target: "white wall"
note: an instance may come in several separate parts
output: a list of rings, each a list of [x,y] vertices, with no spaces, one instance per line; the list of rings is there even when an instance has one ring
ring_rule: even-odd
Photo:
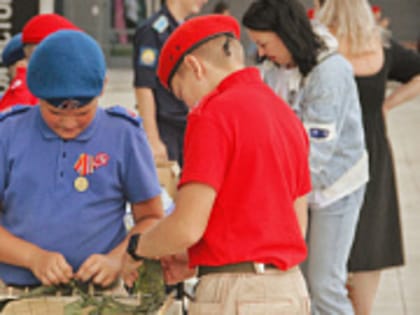
[[[40,7],[39,12],[42,13],[53,13],[54,11],[54,0],[39,0],[39,5]]]

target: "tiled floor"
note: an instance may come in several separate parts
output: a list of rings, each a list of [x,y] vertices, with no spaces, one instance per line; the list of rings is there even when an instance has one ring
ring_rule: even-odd
[[[389,134],[394,151],[399,188],[406,255],[406,267],[384,271],[375,305],[373,315],[420,315],[420,205],[420,98],[417,99],[391,111],[388,116]],[[128,69],[111,69],[109,73],[109,79],[107,88],[101,102],[104,107],[118,104],[133,108],[135,103],[132,85],[132,71]]]

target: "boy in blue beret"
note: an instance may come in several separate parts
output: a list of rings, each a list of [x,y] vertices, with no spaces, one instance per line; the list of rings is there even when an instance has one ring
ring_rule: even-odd
[[[89,281],[104,287],[110,286],[118,278],[128,242],[123,220],[126,202],[130,202],[135,223],[132,232],[141,232],[163,216],[159,184],[152,155],[140,119],[129,113],[122,107],[115,107],[104,110],[98,107],[98,99],[104,87],[106,66],[103,54],[97,43],[88,35],[80,31],[64,30],[48,36],[37,48],[31,57],[28,69],[28,85],[32,93],[40,99],[40,105],[33,107],[16,107],[0,117],[0,202],[2,206],[0,218],[0,279],[8,286],[24,287],[29,286],[65,284],[72,280]]]

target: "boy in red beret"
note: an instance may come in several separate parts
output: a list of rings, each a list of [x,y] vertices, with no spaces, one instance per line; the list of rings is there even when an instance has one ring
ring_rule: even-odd
[[[23,54],[21,59],[13,64],[15,74],[4,96],[0,102],[0,111],[6,110],[17,105],[34,105],[38,104],[38,100],[29,90],[26,84],[27,67],[27,63],[34,50],[39,43],[49,35],[60,30],[81,30],[67,19],[57,14],[39,14],[30,19],[25,25],[19,39],[19,40]]]
[[[134,280],[132,272],[144,257],[163,257],[167,282],[177,282],[198,269],[199,282],[194,302],[189,307],[189,315],[210,314],[226,315],[237,314],[280,314],[284,313],[309,314],[309,300],[306,287],[298,266],[307,256],[304,238],[306,227],[306,194],[311,190],[308,161],[308,140],[305,130],[292,110],[264,84],[257,69],[245,68],[243,49],[239,41],[239,25],[233,17],[219,15],[210,15],[191,19],[183,24],[169,37],[160,55],[158,75],[163,85],[190,108],[185,139],[185,161],[174,212],[143,234],[134,236],[125,259],[123,277],[129,286]],[[180,255],[187,250],[188,256]]]
[[[57,14],[51,13],[53,14],[40,14],[35,16],[28,21],[25,25],[22,32],[22,41],[24,45],[25,56],[29,59],[35,48],[41,41],[49,35],[57,31],[62,30],[81,30],[71,22],[65,18]]]

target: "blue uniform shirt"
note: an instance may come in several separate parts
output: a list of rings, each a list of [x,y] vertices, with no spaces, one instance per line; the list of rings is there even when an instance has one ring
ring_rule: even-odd
[[[183,139],[188,111],[186,105],[180,101],[161,85],[156,73],[160,51],[168,37],[175,29],[179,24],[170,13],[164,4],[161,9],[155,14],[144,22],[136,31],[134,42],[133,67],[135,71],[134,86],[139,88],[143,87],[150,88],[153,92],[156,105],[156,116],[160,135],[167,148],[170,159],[177,159],[182,165],[182,155]]]
[[[39,106],[28,109],[18,109],[19,113],[13,113],[0,121],[0,197],[2,208],[0,215],[0,224],[13,234],[45,249],[62,253],[76,272],[89,255],[96,253],[107,253],[118,245],[126,235],[123,220],[126,202],[135,203],[145,201],[160,194],[160,189],[151,152],[140,122],[131,117],[121,108],[106,110],[98,108],[95,118],[88,128],[75,139],[66,141],[57,136],[45,123],[41,116]],[[0,263],[0,278],[8,284],[31,285],[40,283],[29,270]],[[83,168],[87,172],[88,188],[84,191],[77,191],[75,182]]]

